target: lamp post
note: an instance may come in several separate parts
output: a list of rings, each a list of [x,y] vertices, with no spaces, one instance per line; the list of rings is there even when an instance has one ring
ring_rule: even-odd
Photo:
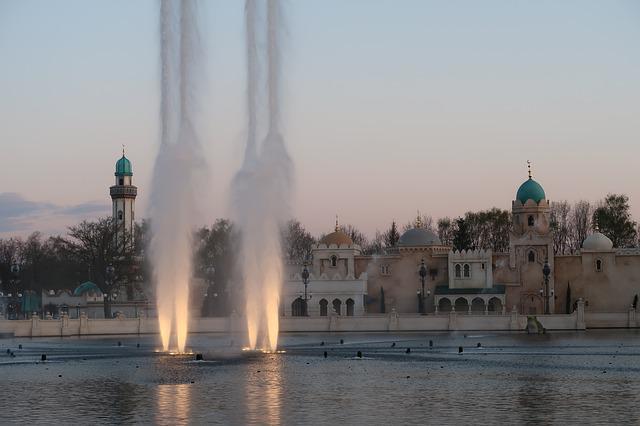
[[[13,319],[19,319],[19,298],[22,296],[19,291],[20,280],[19,278],[20,270],[20,266],[16,261],[10,266],[11,276],[10,282],[11,286],[11,292],[13,296],[11,300],[12,310],[15,316]]]
[[[549,314],[550,309],[549,308],[549,300],[550,296],[549,289],[549,278],[551,271],[550,265],[549,265],[548,261],[548,257],[547,257],[543,266],[543,270],[545,289],[544,288],[545,296],[545,314]]]
[[[214,310],[215,306],[213,306],[216,299],[211,299],[212,295],[214,295],[213,289],[214,285],[215,271],[215,267],[211,264],[205,268],[205,275],[207,282],[207,291],[205,295],[206,299],[206,310],[207,315],[212,315]]]
[[[303,311],[303,316],[308,316],[308,309],[307,302],[309,298],[308,297],[308,288],[309,278],[310,274],[308,268],[308,263],[306,260],[303,265],[302,276],[304,286],[304,290]]]
[[[107,299],[108,313],[111,317],[111,309],[110,302],[111,296],[110,294],[113,283],[115,276],[115,269],[111,264],[106,267],[105,282],[106,286],[106,290],[104,293],[104,297]],[[105,319],[107,316],[107,312],[105,312]],[[114,296],[115,299],[115,293]]]
[[[419,268],[419,273],[421,281],[421,289],[419,292],[419,311],[421,314],[425,314],[424,309],[425,287],[425,280],[427,273],[427,269],[425,264],[424,257],[421,261],[420,270]]]

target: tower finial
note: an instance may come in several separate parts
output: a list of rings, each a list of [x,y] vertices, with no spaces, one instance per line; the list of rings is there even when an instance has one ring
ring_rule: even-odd
[[[597,217],[595,218],[594,219],[594,232],[599,232],[599,228],[598,219]]]
[[[126,145],[122,144],[122,154],[124,158],[125,155],[125,146]]]
[[[335,232],[338,232],[339,230],[339,225],[338,216],[336,213],[335,228]]]
[[[529,160],[527,160],[528,174],[529,179],[532,179],[531,166],[531,161]]]

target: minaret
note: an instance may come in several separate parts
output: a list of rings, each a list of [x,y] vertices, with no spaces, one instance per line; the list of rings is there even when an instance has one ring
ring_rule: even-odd
[[[137,195],[137,187],[132,185],[132,168],[131,163],[125,156],[123,147],[123,153],[121,158],[116,162],[115,169],[115,185],[110,187],[110,194],[112,199],[113,211],[113,218],[117,227],[117,234],[119,234],[131,236],[134,230],[135,210],[135,199]]]

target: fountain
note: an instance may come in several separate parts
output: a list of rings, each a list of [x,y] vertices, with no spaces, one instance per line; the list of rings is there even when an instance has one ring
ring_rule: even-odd
[[[172,327],[175,331],[177,351],[182,353],[185,349],[188,329],[188,314],[189,282],[192,270],[192,244],[191,235],[195,212],[195,186],[199,171],[205,169],[194,123],[196,106],[195,97],[198,87],[199,55],[195,0],[162,0],[160,9],[161,71],[161,140],[155,164],[151,193],[151,257],[153,265],[153,278],[156,284],[157,304],[162,345],[165,352],[169,349]]]
[[[289,207],[293,181],[292,163],[286,149],[280,126],[280,55],[281,9],[279,0],[267,0],[266,26],[260,21],[255,0],[245,0],[247,71],[247,137],[244,160],[232,183],[232,202],[235,220],[241,231],[241,271],[245,297],[245,309],[249,347],[275,351],[277,346],[279,323],[279,302],[283,271],[280,229],[289,216]],[[261,75],[259,52],[266,56],[266,78],[267,106],[266,111],[260,111],[259,84]],[[256,145],[259,128],[260,112],[267,116],[266,135],[260,146]],[[266,52],[259,51],[258,34],[266,36]]]

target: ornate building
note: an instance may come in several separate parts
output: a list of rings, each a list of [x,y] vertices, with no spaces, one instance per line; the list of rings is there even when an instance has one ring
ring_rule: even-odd
[[[553,234],[550,221],[550,203],[542,186],[533,179],[529,170],[528,179],[519,187],[511,204],[512,227],[508,252],[495,253],[489,250],[453,251],[452,247],[442,244],[437,235],[417,222],[415,228],[407,230],[400,238],[396,249],[384,255],[362,255],[359,247],[338,227],[313,248],[307,291],[314,296],[307,300],[309,315],[355,315],[396,311],[402,313],[446,313],[452,311],[464,314],[499,314],[514,310],[522,314],[571,313],[579,297],[584,300],[589,311],[596,312],[626,312],[640,293],[640,249],[616,249],[608,238],[597,230],[587,237],[580,252],[572,255],[555,255],[553,251]],[[304,312],[294,306],[303,299],[304,284],[301,274],[301,265],[288,265],[288,277],[283,294],[284,315]]]

